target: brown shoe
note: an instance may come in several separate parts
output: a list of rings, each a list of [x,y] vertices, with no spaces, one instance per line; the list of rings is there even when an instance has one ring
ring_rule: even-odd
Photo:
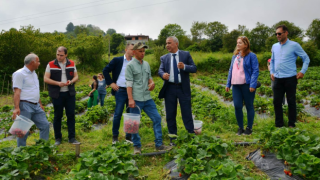
[[[168,151],[172,149],[172,146],[168,146],[162,145],[158,147],[156,147],[157,152],[158,151]]]
[[[134,150],[134,154],[141,154],[141,147],[136,147],[135,145]]]

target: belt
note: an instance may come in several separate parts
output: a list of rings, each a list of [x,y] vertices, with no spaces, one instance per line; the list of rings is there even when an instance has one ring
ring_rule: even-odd
[[[169,84],[176,85],[177,86],[181,86],[182,83],[175,83],[169,82]]]
[[[25,100],[20,100],[20,102],[26,102],[32,104],[37,105],[37,103],[35,103]]]
[[[126,90],[128,88],[124,87],[119,87],[119,89],[125,89]]]

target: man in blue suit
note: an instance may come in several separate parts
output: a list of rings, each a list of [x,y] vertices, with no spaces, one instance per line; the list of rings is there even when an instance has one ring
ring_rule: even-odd
[[[125,52],[126,52],[124,56],[117,57],[113,58],[110,62],[103,70],[103,74],[105,78],[106,82],[106,84],[111,86],[112,90],[112,95],[114,95],[116,100],[116,104],[114,116],[113,121],[113,129],[112,127],[113,134],[113,138],[112,142],[113,144],[117,142],[118,141],[120,122],[124,108],[125,103],[127,108],[128,106],[128,98],[126,86],[125,72],[127,64],[132,60],[133,54],[133,45],[135,44],[130,44],[130,43],[126,45]],[[131,134],[126,134],[126,141],[131,142]],[[110,74],[108,73],[112,72],[112,80]]]
[[[160,58],[161,62],[160,69],[159,67],[158,75],[164,80],[164,84],[159,94],[159,98],[165,98],[166,117],[169,134],[177,134],[176,113],[177,115],[177,98],[179,101],[183,122],[186,129],[189,133],[194,133],[194,127],[191,108],[191,93],[190,84],[189,73],[196,73],[197,69],[189,52],[180,50],[178,48],[179,42],[177,38],[173,36],[169,36],[166,41],[166,48],[170,53],[165,55]],[[171,140],[170,145],[174,145]]]

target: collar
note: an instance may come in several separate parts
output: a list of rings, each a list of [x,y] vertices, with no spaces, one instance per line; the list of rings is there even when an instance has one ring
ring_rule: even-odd
[[[60,67],[59,62],[57,59],[55,59],[54,64],[59,67]],[[67,67],[70,63],[71,64],[68,58],[66,58],[66,65]]]
[[[282,44],[279,42],[280,45],[284,45],[288,43],[290,41],[288,37],[287,40],[284,44]]]
[[[171,53],[171,55],[176,54],[176,57],[179,56],[179,48],[176,53]]]
[[[124,61],[130,62],[133,58],[133,56],[131,60],[127,60],[125,54],[124,57]]]
[[[142,59],[142,63],[140,63],[140,61],[133,57],[133,61],[139,64],[144,64],[143,63],[144,61]]]
[[[30,74],[34,72],[32,71],[31,71],[25,66],[23,67],[24,71],[26,71],[27,73],[31,73]]]

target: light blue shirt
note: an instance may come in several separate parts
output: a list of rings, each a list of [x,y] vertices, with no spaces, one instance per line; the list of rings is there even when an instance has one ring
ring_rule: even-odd
[[[126,82],[125,73],[127,64],[132,60],[127,60],[125,54],[124,57],[122,69],[117,80],[116,84],[120,87],[126,87]]]
[[[274,74],[274,77],[279,78],[286,78],[294,76],[298,75],[297,74],[296,61],[298,56],[302,59],[303,63],[303,64],[302,68],[300,72],[304,74],[306,73],[310,60],[307,54],[297,42],[291,41],[288,38],[287,41],[283,44],[277,43],[272,46],[272,54],[270,66],[270,74]]]

